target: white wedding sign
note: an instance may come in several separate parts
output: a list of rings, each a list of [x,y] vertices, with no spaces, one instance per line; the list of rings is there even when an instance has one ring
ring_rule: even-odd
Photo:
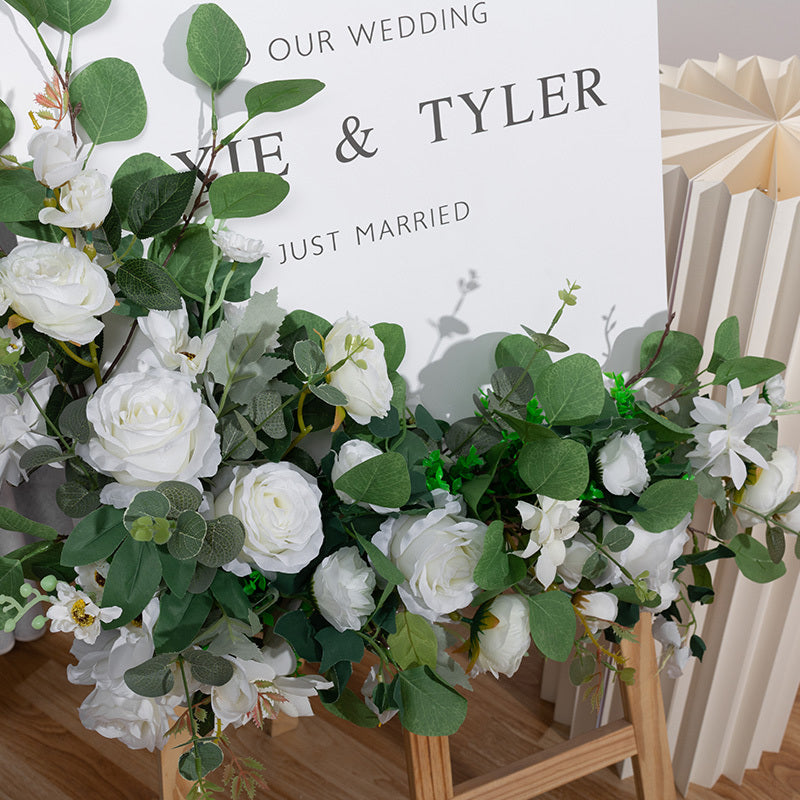
[[[571,278],[581,284],[577,308],[567,310],[555,333],[572,345],[601,359],[631,354],[642,330],[613,342],[620,331],[662,324],[665,301],[655,0],[570,0],[566,2],[482,0],[443,6],[418,1],[300,0],[289,3],[223,0],[220,4],[243,29],[251,57],[241,76],[219,96],[220,131],[227,134],[244,119],[244,93],[256,83],[283,78],[319,78],[327,87],[301,108],[254,119],[217,158],[219,172],[260,170],[284,174],[292,188],[287,200],[271,215],[230,227],[268,242],[271,254],[255,283],[260,290],[276,285],[284,308],[306,308],[334,320],[347,310],[367,320],[402,322],[409,338],[405,375],[422,400],[441,412],[454,385],[460,385],[469,410],[469,387],[490,374],[492,353],[501,331],[520,332],[519,323],[544,331],[558,305],[557,291]],[[135,64],[149,102],[149,121],[138,141],[101,146],[92,164],[111,172],[132,152],[151,151],[179,169],[197,163],[198,137],[207,145],[210,113],[207,93],[186,65],[184,42],[194,5],[182,0],[114,0],[108,15],[76,36],[75,67],[102,57],[118,57]],[[5,5],[0,8],[0,95],[14,110],[20,131],[10,149],[23,155],[28,134],[27,111],[50,73],[43,58],[40,74],[25,68],[31,53],[41,53],[32,31]],[[45,26],[44,34],[55,51],[67,45]]]

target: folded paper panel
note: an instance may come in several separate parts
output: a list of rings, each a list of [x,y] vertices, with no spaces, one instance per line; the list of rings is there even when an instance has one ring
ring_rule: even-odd
[[[694,177],[725,157],[736,153],[742,148],[756,144],[765,134],[764,126],[745,126],[737,128],[715,131],[712,136],[707,130],[666,137],[662,141],[662,156],[664,163],[681,165],[690,177]]]
[[[704,180],[723,180],[733,194],[755,188],[772,196],[773,170],[775,155],[775,137],[771,131],[766,131],[729,154],[709,166],[701,175]]]

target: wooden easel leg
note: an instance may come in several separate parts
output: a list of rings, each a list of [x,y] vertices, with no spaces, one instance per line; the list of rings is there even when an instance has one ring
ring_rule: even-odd
[[[272,720],[265,720],[264,725],[264,731],[268,736],[275,737],[296,729],[299,724],[299,718],[289,716],[285,714],[279,714],[278,717]]]
[[[636,670],[635,684],[631,686],[621,684],[621,693],[625,717],[633,726],[638,752],[632,759],[638,800],[675,800],[676,796],[664,711],[652,632],[652,614],[642,614],[634,632],[639,642],[623,641],[620,646],[628,665]]]
[[[416,735],[403,730],[404,742],[411,800],[449,800],[454,797],[449,747],[449,739],[445,737],[428,737]]]
[[[162,800],[184,800],[193,784],[181,776],[178,770],[178,762],[185,749],[181,744],[189,742],[190,738],[188,731],[184,731],[179,734],[171,736],[161,751],[161,766]]]

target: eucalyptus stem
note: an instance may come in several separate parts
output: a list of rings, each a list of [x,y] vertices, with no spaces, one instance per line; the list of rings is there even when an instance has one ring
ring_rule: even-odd
[[[184,659],[179,656],[177,662],[180,671],[187,704],[187,713],[191,735],[191,742],[194,755],[195,770],[198,777],[198,781],[202,787],[202,762],[197,748],[198,736],[192,708],[191,697],[185,672],[184,663]]]

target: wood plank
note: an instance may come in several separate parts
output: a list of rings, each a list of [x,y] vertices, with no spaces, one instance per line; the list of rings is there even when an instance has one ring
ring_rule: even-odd
[[[419,736],[404,730],[404,745],[408,774],[410,800],[450,800],[453,796],[453,784],[448,737],[433,737]]]
[[[627,721],[621,720],[547,749],[528,758],[499,769],[487,776],[456,785],[454,800],[528,800],[631,756],[636,752],[636,739],[632,726]]]

